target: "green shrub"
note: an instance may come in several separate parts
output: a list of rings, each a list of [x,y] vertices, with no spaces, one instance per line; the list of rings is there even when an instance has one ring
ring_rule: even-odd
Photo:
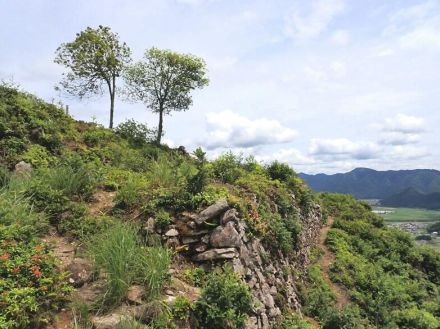
[[[224,183],[228,183],[232,184],[240,177],[241,173],[241,169],[240,167],[241,163],[241,159],[235,155],[231,152],[227,152],[219,157],[211,163],[213,173],[214,177],[218,179]]]
[[[306,321],[299,318],[297,315],[292,314],[282,318],[278,323],[274,325],[272,329],[311,329],[316,328],[310,324]]]
[[[285,183],[289,182],[292,178],[296,176],[296,174],[294,170],[287,164],[278,162],[279,161],[275,161],[270,164],[266,166],[266,170],[270,177],[274,180],[278,180]]]
[[[156,212],[155,217],[156,221],[155,224],[155,228],[158,229],[164,229],[169,225],[171,224],[171,218],[169,214],[169,213],[162,209],[160,209]]]
[[[14,240],[2,240],[0,247],[0,304],[2,308],[0,315],[0,324],[1,328],[12,329],[21,329],[37,327],[43,323],[47,323],[51,316],[51,312],[60,308],[65,302],[68,295],[71,290],[67,283],[66,277],[59,273],[56,266],[55,261],[48,248],[44,246],[35,244],[35,242],[18,242]]]
[[[171,306],[171,313],[176,320],[187,320],[189,317],[192,305],[190,300],[182,295],[178,295],[173,302]]]
[[[31,164],[34,168],[47,167],[53,160],[53,158],[49,153],[46,148],[42,146],[37,144],[32,144],[21,157],[21,161],[22,160]]]
[[[122,183],[119,189],[115,199],[115,205],[120,208],[127,209],[131,209],[138,205],[140,205],[143,200],[143,196],[146,186],[145,180],[140,179],[136,176],[130,175],[126,181]]]
[[[121,123],[115,128],[115,132],[122,137],[126,139],[134,146],[139,147],[154,141],[157,135],[157,131],[155,129],[151,129],[145,124],[139,123],[134,120],[130,119],[125,121],[126,122]]]
[[[218,269],[209,274],[205,288],[202,291],[200,298],[196,301],[194,309],[195,317],[198,323],[198,328],[209,329],[225,328],[234,329],[244,329],[246,325],[247,314],[252,310],[252,298],[247,285],[241,281],[239,277],[234,273],[230,267],[225,267],[222,269]]]
[[[184,276],[184,280],[190,284],[197,287],[202,287],[206,284],[207,278],[207,274],[206,272],[203,268],[197,267],[193,269],[188,269],[184,271],[183,276]]]

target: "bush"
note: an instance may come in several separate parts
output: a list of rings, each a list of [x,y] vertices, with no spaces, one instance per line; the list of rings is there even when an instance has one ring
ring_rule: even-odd
[[[11,174],[9,170],[5,167],[0,164],[0,189],[1,189],[7,186],[9,183],[11,176]]]
[[[139,178],[131,174],[126,181],[122,183],[119,189],[115,199],[115,203],[117,207],[125,209],[131,209],[138,205],[142,202],[143,191],[145,190],[146,186],[146,182]]]
[[[296,174],[294,170],[287,164],[278,162],[277,160],[266,166],[266,170],[270,177],[274,180],[278,180],[286,183],[290,181],[293,177],[296,177]]]
[[[224,183],[228,183],[232,184],[239,178],[241,174],[241,170],[240,168],[241,162],[239,157],[235,155],[231,152],[227,152],[216,159],[212,163],[212,168],[214,177],[218,179]]]
[[[154,141],[157,135],[157,131],[155,129],[151,129],[145,124],[139,123],[131,119],[119,124],[115,129],[115,132],[122,137],[126,139],[134,146],[139,147],[151,142]]]
[[[34,168],[47,167],[53,159],[53,158],[49,153],[46,148],[42,146],[37,144],[32,144],[21,157],[22,160],[31,164]]]
[[[54,259],[47,247],[30,242],[18,242],[14,240],[2,240],[0,247],[0,295],[0,303],[2,311],[0,315],[0,327],[7,329],[21,329],[37,327],[43,323],[47,323],[51,315],[50,313],[60,308],[66,300],[67,296],[71,290],[67,283],[66,278],[58,272]]]
[[[292,315],[285,316],[281,321],[274,325],[272,329],[311,329],[316,328],[310,324],[306,321],[301,319],[297,316],[292,314]]]
[[[230,267],[225,267],[222,269],[217,269],[208,276],[206,285],[201,294],[200,298],[195,302],[194,313],[198,323],[198,328],[209,329],[225,328],[226,329],[244,329],[246,325],[247,314],[252,310],[252,298],[247,285],[241,281],[239,277],[234,273]]]
[[[157,211],[155,215],[156,222],[155,223],[155,228],[158,229],[165,229],[171,222],[171,218],[169,214],[169,213],[162,209],[161,209]]]

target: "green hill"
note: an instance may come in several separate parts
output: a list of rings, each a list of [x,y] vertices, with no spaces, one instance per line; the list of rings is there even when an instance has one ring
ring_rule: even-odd
[[[302,174],[298,174],[312,189],[318,192],[329,192],[350,194],[360,199],[384,199],[408,189],[414,189],[424,194],[427,194],[440,192],[440,171],[430,169],[400,170],[378,171],[366,168],[358,168],[349,172],[331,175],[321,174],[314,175]]]
[[[392,195],[386,198],[381,200],[381,206],[398,207],[420,208],[436,210],[440,209],[440,192],[434,193],[425,194],[420,192],[413,188],[408,188],[402,192]]]

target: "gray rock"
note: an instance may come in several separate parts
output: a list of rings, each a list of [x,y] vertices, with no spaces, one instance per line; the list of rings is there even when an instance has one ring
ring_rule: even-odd
[[[221,224],[224,225],[228,223],[229,222],[233,221],[237,221],[238,219],[238,213],[236,209],[233,208],[228,210],[222,215],[221,222]]]
[[[235,248],[220,248],[218,249],[211,249],[195,256],[194,255],[193,260],[198,261],[208,261],[222,259],[230,259],[234,258],[238,256],[238,253]]]
[[[174,228],[169,230],[165,233],[165,236],[170,237],[175,237],[179,235],[179,232],[175,229]]]
[[[225,199],[221,199],[201,212],[197,218],[196,217],[195,222],[199,225],[203,224],[206,220],[212,219],[220,215],[229,209],[229,205]]]
[[[196,237],[183,237],[182,239],[182,243],[184,244],[188,244],[195,243],[200,241],[200,239]]]
[[[143,228],[144,231],[149,234],[153,234],[155,233],[155,229],[156,219],[152,217],[149,217],[147,221],[145,226]]]
[[[93,265],[88,260],[80,258],[75,258],[70,264],[66,266],[66,271],[70,273],[69,276],[69,282],[73,284],[76,287],[81,287],[85,283],[91,281],[94,271],[93,270]]]
[[[19,161],[15,166],[15,172],[20,173],[27,173],[32,172],[33,168],[31,164],[24,161]]]
[[[215,229],[211,235],[210,240],[210,244],[215,248],[234,247],[238,247],[241,245],[241,241],[240,237],[238,233],[234,227],[234,222],[228,222],[225,227],[220,226]]]

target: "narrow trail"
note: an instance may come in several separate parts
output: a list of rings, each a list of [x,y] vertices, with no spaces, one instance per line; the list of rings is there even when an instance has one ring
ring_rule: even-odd
[[[329,273],[330,273],[330,268],[332,264],[335,260],[335,256],[330,250],[325,243],[326,238],[329,231],[334,222],[334,217],[329,217],[326,225],[322,227],[320,234],[319,245],[322,250],[323,250],[323,254],[320,258],[318,263],[322,269],[323,277],[326,282],[332,289],[336,296],[336,308],[339,310],[349,303],[349,298],[346,290],[339,285],[331,281]]]

